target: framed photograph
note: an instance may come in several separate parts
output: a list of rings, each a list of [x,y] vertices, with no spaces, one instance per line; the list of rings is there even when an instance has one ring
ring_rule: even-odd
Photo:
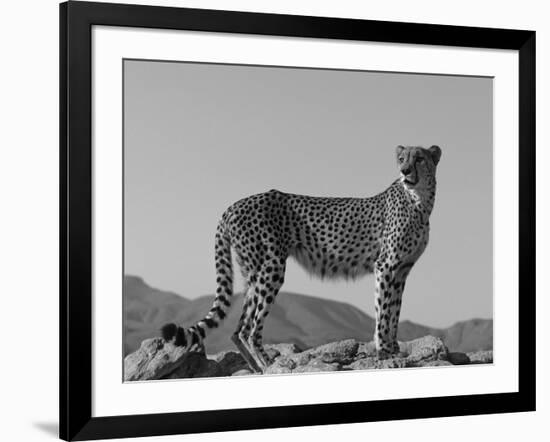
[[[68,2],[60,5],[60,257],[60,438],[67,440],[132,437],[535,410],[535,31],[98,3]]]

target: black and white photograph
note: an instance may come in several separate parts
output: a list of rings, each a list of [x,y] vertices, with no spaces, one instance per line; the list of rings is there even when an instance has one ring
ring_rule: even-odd
[[[493,161],[493,78],[489,77],[137,59],[123,59],[123,350],[124,382],[218,377],[290,375],[358,370],[454,369],[458,366],[493,363],[493,308]]]
[[[463,439],[505,441],[546,433],[550,414],[547,339],[550,332],[546,245],[550,243],[550,175],[544,170],[550,159],[549,103],[550,39],[545,3],[529,0],[519,3],[464,0],[455,6],[432,0],[378,2],[253,0],[32,0],[3,3],[3,80],[2,230],[3,357],[1,365],[3,417],[0,440],[12,441],[132,439],[197,442],[368,441],[454,442]]]

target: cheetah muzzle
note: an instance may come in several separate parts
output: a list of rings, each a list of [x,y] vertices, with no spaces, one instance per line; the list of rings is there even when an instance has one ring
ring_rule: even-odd
[[[191,351],[204,351],[203,342],[209,330],[216,328],[225,317],[233,295],[232,250],[244,277],[245,291],[243,310],[236,330],[231,339],[252,370],[259,373],[263,372],[271,362],[262,345],[262,333],[265,320],[284,282],[287,258],[291,257],[314,276],[330,279],[339,278],[354,279],[369,273],[375,273],[375,328],[374,339],[379,359],[388,358],[399,352],[397,333],[403,293],[407,277],[414,264],[425,250],[429,235],[429,217],[434,206],[436,185],[436,168],[441,156],[441,150],[437,145],[429,148],[397,146],[396,157],[400,176],[389,188],[375,196],[362,198],[343,197],[339,198],[296,195],[273,190],[241,199],[227,209],[219,222],[215,236],[216,296],[212,307],[202,320],[188,328],[169,323],[162,328],[162,337]]]

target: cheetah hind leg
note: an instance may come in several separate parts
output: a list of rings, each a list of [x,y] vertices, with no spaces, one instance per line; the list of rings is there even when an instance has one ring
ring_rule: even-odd
[[[252,326],[249,338],[248,339],[248,346],[252,355],[264,372],[273,362],[265,350],[262,341],[262,333],[264,320],[269,311],[269,304],[260,301],[257,306],[253,316]]]
[[[242,357],[246,361],[250,368],[254,373],[261,373],[263,372],[257,363],[247,347],[239,337],[238,333],[234,333],[231,337],[232,342],[234,343]]]
[[[248,340],[249,347],[253,356],[264,372],[273,362],[265,350],[262,341],[262,334],[265,320],[269,313],[271,308],[282,285],[285,267],[274,267],[272,279],[273,281],[271,287],[268,285],[261,285],[256,289],[260,296],[255,302],[255,308],[251,316],[252,320],[251,322],[252,326]],[[267,280],[270,276],[271,271],[263,277]]]
[[[242,357],[248,365],[252,372],[257,373],[262,373],[259,363],[251,353],[250,347],[248,344],[248,340],[250,327],[249,323],[254,309],[254,305],[250,295],[251,288],[249,286],[246,291],[243,308],[243,311],[241,315],[237,329],[231,337],[232,342],[234,343]]]
[[[272,361],[266,352],[262,344],[255,342],[254,343],[250,343],[250,347],[252,355],[259,364],[261,368],[264,373],[268,366],[271,365]]]

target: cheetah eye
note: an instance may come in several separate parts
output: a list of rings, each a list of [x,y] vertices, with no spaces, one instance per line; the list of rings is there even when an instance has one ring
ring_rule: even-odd
[[[425,158],[423,157],[419,157],[417,161],[421,163],[423,163],[425,160]]]
[[[399,160],[400,163],[403,163],[404,159],[404,157],[400,157]]]

